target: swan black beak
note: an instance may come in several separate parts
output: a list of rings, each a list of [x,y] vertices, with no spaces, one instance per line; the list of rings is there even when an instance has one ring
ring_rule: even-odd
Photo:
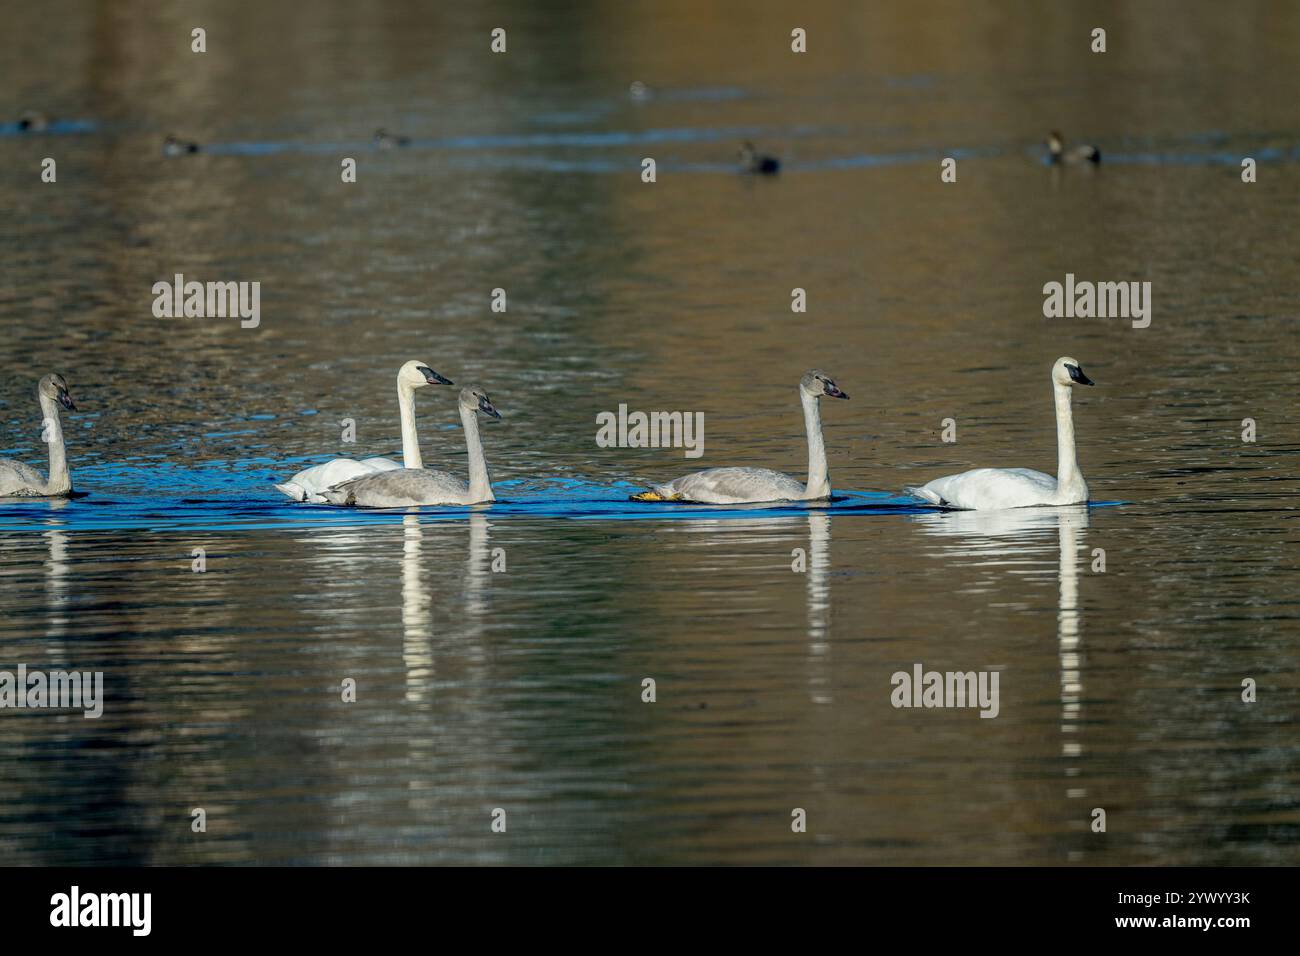
[[[827,382],[824,387],[824,393],[830,397],[843,399],[847,399],[850,397],[833,383]]]
[[[64,408],[72,411],[76,411],[76,405],[68,392],[64,391],[59,393],[58,399],[60,403]]]
[[[479,410],[488,415],[500,420],[502,416],[489,399],[485,397],[479,400]]]
[[[423,374],[428,384],[433,384],[452,385],[455,383],[431,369],[427,367],[421,367],[417,370]]]
[[[1079,366],[1069,365],[1067,363],[1066,368],[1073,382],[1083,385],[1092,386],[1096,383],[1088,378]]]

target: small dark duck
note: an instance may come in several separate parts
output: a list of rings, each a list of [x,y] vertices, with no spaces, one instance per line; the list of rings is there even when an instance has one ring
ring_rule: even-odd
[[[173,135],[168,135],[164,141],[162,149],[164,156],[171,157],[176,157],[189,154],[197,153],[200,148],[198,144],[194,142],[181,140]]]
[[[1053,130],[1049,133],[1047,144],[1049,152],[1049,160],[1051,164],[1079,165],[1084,163],[1101,164],[1101,152],[1093,145],[1080,145],[1066,150],[1064,136],[1057,130]]]
[[[408,146],[411,142],[408,136],[392,134],[380,127],[374,134],[372,140],[376,148],[385,150]]]
[[[751,142],[745,141],[738,152],[743,172],[751,174],[766,175],[776,175],[780,169],[780,161],[772,156],[758,153]]]
[[[21,115],[18,121],[18,130],[25,132],[43,132],[47,130],[51,121],[47,115],[38,111],[28,110]]]

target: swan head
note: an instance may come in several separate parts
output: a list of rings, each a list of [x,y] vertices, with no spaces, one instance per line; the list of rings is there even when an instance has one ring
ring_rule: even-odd
[[[1091,386],[1095,384],[1083,371],[1079,361],[1070,357],[1062,357],[1057,360],[1053,367],[1052,376],[1054,384],[1059,386],[1084,385]]]
[[[1060,156],[1064,148],[1064,138],[1060,131],[1056,130],[1050,130],[1046,143],[1052,156]]]
[[[56,401],[66,409],[72,411],[76,411],[76,406],[70,395],[66,381],[62,376],[56,373],[51,373],[43,377],[38,384],[38,395]]]
[[[416,388],[428,385],[454,385],[452,381],[436,372],[425,363],[413,360],[405,363],[398,372],[398,385],[410,388]]]
[[[800,382],[800,387],[803,392],[811,397],[818,398],[824,396],[848,400],[849,396],[840,389],[829,375],[820,370],[814,369],[805,373]]]
[[[481,386],[475,385],[468,385],[461,390],[460,397],[460,406],[464,409],[481,412],[493,418],[500,419],[501,415]]]

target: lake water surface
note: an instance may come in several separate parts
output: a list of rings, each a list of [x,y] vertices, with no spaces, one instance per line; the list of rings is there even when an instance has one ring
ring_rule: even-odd
[[[1294,111],[1300,7],[1265,3],[1007,4],[696,3],[272,4],[239,1],[202,11],[65,3],[6,6],[0,118],[40,107],[57,120],[40,136],[1,125],[0,455],[44,465],[34,382],[62,371],[81,410],[64,417],[77,500],[0,502],[0,666],[104,672],[104,716],[0,710],[0,864],[1274,864],[1300,861],[1300,556],[1296,213],[1300,205],[1300,123]],[[499,500],[493,507],[368,513],[288,502],[271,484],[327,457],[399,454],[393,376],[408,358],[486,388],[505,417],[482,428]],[[903,486],[982,464],[1055,469],[1049,366],[1062,354],[1077,357],[1098,387],[1074,390],[1079,453],[1094,507],[941,514],[901,495]],[[802,471],[807,458],[794,384],[811,366],[827,369],[852,399],[822,404],[835,501],[739,509],[631,504],[629,492],[699,467],[734,464]],[[706,453],[597,447],[595,416],[619,407],[704,412]],[[261,283],[261,321],[154,318],[152,284],[174,276]],[[1043,318],[1043,283],[1083,279],[1152,282],[1153,322]],[[891,674],[924,668],[999,673],[1000,713],[893,708]],[[417,395],[425,465],[464,473],[466,454],[450,388]],[[1039,142],[1051,126],[1101,146],[1100,168],[1049,169]],[[774,180],[736,176],[734,150],[747,137],[785,161]],[[167,161],[158,147],[169,132],[203,142],[200,154]],[[413,137],[405,150],[372,149],[377,126]],[[1110,52],[1090,54],[1088,33],[1107,25]],[[490,54],[487,32],[505,25],[509,52]],[[789,52],[791,27],[809,30],[809,53]],[[192,26],[208,29],[208,53],[189,53]],[[1241,157],[1258,158],[1258,183],[1240,181]],[[343,156],[358,159],[358,182],[340,183]],[[45,156],[58,159],[58,183],[38,181]],[[958,158],[958,182],[939,182],[945,156]],[[489,311],[492,289],[508,290],[507,312]],[[791,289],[807,290],[808,312],[791,312]],[[642,158],[656,158],[657,182],[641,182]]]

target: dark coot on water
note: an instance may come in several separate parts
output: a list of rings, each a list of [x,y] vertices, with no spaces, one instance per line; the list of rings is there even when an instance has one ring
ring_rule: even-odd
[[[373,137],[373,142],[376,147],[380,149],[390,149],[402,147],[409,145],[410,141],[409,137],[389,133],[385,129],[381,128],[376,130]]]
[[[776,175],[780,169],[780,162],[773,156],[758,153],[752,143],[746,141],[739,150],[739,156],[744,172],[762,175]]]
[[[1046,142],[1049,152],[1049,163],[1055,164],[1077,165],[1083,163],[1101,164],[1101,153],[1097,147],[1089,145],[1080,145],[1066,151],[1063,135],[1058,130],[1051,130]]]
[[[163,146],[163,155],[170,157],[174,157],[198,152],[199,148],[198,144],[194,142],[181,140],[170,134],[165,140]]]

